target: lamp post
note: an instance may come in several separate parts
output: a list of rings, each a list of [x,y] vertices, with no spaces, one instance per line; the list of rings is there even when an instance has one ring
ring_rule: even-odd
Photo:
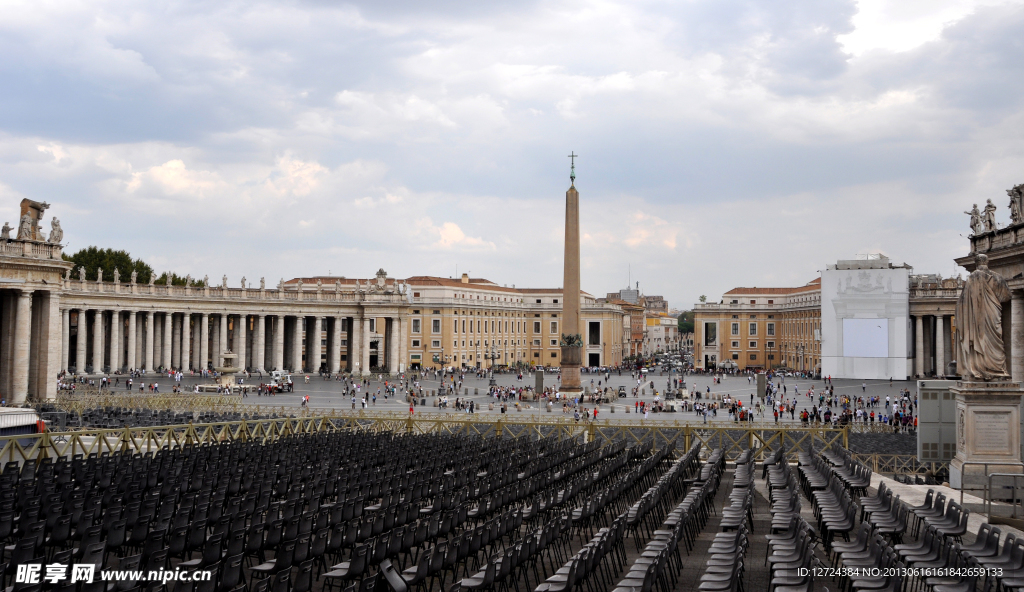
[[[492,342],[489,353],[484,353],[486,357],[490,359],[491,363],[490,368],[490,373],[489,386],[497,386],[495,375],[494,377],[494,365],[495,361],[498,357],[497,349],[496,345]]]

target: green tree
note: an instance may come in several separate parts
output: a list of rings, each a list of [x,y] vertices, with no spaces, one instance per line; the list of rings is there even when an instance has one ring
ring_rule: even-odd
[[[75,267],[71,275],[77,279],[78,275],[78,268],[84,267],[86,271],[86,280],[97,280],[97,270],[103,268],[104,280],[112,280],[115,268],[124,282],[130,281],[130,276],[134,270],[137,274],[137,283],[148,283],[154,271],[150,266],[140,259],[133,259],[129,253],[123,250],[101,249],[95,246],[91,246],[80,250],[72,255],[63,254],[65,260],[73,263]]]
[[[699,298],[700,302],[702,303],[706,302],[707,298],[706,295],[701,295]]]
[[[678,330],[680,334],[692,333],[694,330],[694,319],[692,311],[684,311],[679,316],[677,321],[678,323]]]

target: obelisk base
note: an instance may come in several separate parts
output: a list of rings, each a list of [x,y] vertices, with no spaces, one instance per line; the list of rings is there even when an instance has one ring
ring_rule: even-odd
[[[1023,473],[1024,469],[1021,465],[1021,428],[1020,409],[1021,397],[1024,391],[1019,384],[1008,382],[959,382],[950,389],[956,400],[956,418],[957,452],[950,464],[950,485],[953,489],[962,487],[983,498],[989,475],[995,473]],[[997,500],[1002,490],[998,488],[992,495]]]
[[[581,369],[582,347],[576,346],[561,346],[561,363],[560,367],[561,379],[561,383],[559,387],[559,392],[571,394],[582,393]]]

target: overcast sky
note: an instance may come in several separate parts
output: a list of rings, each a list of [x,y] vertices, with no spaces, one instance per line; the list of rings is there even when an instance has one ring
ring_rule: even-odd
[[[576,151],[582,222],[583,289],[599,296],[638,281],[644,293],[664,295],[673,307],[688,308],[702,294],[715,301],[730,287],[803,285],[834,260],[880,251],[922,273],[956,274],[953,258],[967,252],[968,208],[992,198],[1002,224],[1009,222],[1005,190],[1024,181],[1024,3],[963,0],[728,0],[423,2],[411,0],[255,2],[133,2],[8,0],[0,6],[0,216],[16,225],[18,201],[25,197],[51,203],[72,252],[89,245],[127,249],[159,270],[253,283],[320,273],[367,278],[382,267],[393,277],[463,273],[519,287],[561,287],[563,226],[570,151]]]

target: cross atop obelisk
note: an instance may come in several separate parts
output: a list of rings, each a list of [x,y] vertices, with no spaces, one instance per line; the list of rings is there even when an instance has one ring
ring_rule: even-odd
[[[579,156],[571,151],[571,166],[570,179],[572,184],[566,193],[566,208],[564,254],[563,305],[561,340],[561,358],[560,365],[562,377],[560,391],[569,395],[582,392],[580,370],[582,362],[582,340],[580,326],[580,242],[579,219],[579,195],[574,185],[575,176],[574,159]]]

